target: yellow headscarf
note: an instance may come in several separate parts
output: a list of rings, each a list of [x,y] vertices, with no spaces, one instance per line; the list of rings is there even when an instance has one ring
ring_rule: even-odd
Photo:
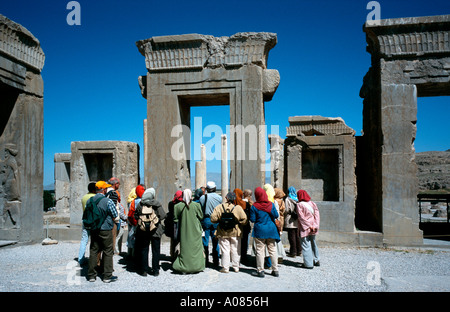
[[[127,203],[131,203],[137,196],[135,190],[136,192],[136,188],[133,188],[130,192],[127,199]]]
[[[269,184],[265,184],[263,187],[263,188],[266,192],[268,197],[268,200],[272,202],[273,204],[274,200],[275,192],[273,187]]]

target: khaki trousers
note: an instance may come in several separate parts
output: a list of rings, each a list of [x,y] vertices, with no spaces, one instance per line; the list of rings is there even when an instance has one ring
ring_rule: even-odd
[[[278,261],[278,257],[277,252],[276,243],[275,239],[264,239],[254,238],[255,242],[256,256],[256,261],[257,271],[259,272],[264,271],[265,246],[266,247],[270,257],[272,265],[272,270],[274,271],[278,271],[277,265]]]
[[[235,270],[239,270],[239,266],[241,254],[240,255],[241,248],[240,244],[241,244],[241,237],[229,237],[227,238],[219,238],[219,243],[221,258],[221,264],[224,269],[229,270],[230,264]]]

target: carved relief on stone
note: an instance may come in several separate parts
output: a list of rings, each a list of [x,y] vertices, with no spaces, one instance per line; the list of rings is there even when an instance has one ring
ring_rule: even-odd
[[[4,145],[4,147],[0,149],[0,207],[2,210],[2,217],[1,228],[5,228],[8,223],[15,227],[20,203],[20,192],[19,169],[19,165],[16,159],[18,152],[15,144],[8,143]]]

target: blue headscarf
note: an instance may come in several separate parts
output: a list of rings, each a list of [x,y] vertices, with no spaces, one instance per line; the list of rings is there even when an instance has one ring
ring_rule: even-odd
[[[296,193],[296,189],[292,186],[291,185],[288,189],[288,196],[292,199],[296,201],[298,201],[297,195]]]

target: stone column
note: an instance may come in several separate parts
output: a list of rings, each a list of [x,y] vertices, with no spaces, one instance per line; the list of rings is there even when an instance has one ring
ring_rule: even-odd
[[[270,167],[271,173],[271,185],[278,188],[283,189],[284,171],[284,139],[282,139],[277,135],[269,135],[270,153],[271,169]]]
[[[227,144],[227,139],[226,135],[222,135],[221,138],[221,192],[223,200],[225,201],[225,196],[227,195],[228,191],[228,171]]]
[[[384,241],[389,244],[421,244],[423,240],[422,233],[419,228],[419,217],[417,211],[417,195],[418,191],[417,168],[415,161],[414,141],[416,133],[417,105],[417,90],[415,85],[395,84],[383,85],[381,93],[381,109],[383,113],[381,117],[381,128],[383,143],[381,156],[382,184],[382,208]]]
[[[201,161],[197,161],[195,164],[195,188],[197,189],[201,187],[206,187],[206,149],[204,144],[201,144]]]
[[[201,177],[200,175],[201,181],[200,179],[201,184],[200,186],[206,187],[207,179],[207,175],[206,156],[206,148],[204,144],[201,144],[201,169],[202,167],[201,173]]]

